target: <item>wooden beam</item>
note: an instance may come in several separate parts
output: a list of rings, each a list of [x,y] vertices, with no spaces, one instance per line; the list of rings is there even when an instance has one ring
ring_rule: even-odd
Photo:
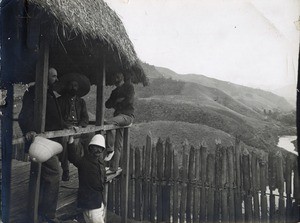
[[[44,132],[45,127],[45,123],[47,96],[48,80],[49,58],[49,51],[48,30],[45,25],[41,30],[40,39],[40,44],[38,61],[36,67],[36,73],[35,94],[34,117],[35,131],[38,133]],[[38,223],[38,208],[40,187],[41,167],[41,163],[32,162],[30,171],[29,192],[29,202],[28,206],[29,222]]]
[[[97,87],[96,112],[96,121],[95,125],[98,126],[103,126],[104,124],[105,105],[105,101],[104,94],[106,78],[106,65],[105,56],[103,53],[101,64],[100,62],[101,66],[102,69],[98,69],[102,71],[97,75]]]
[[[127,223],[128,213],[128,196],[129,176],[129,165],[130,149],[129,144],[130,146],[129,137],[130,130],[129,128],[125,128],[124,130],[123,141],[123,163],[122,167],[123,167],[122,177],[126,179],[122,180],[123,184],[121,188],[122,197],[121,198],[121,223]]]
[[[80,126],[78,130],[72,129],[68,129],[53,131],[49,131],[37,134],[37,136],[40,136],[46,138],[52,138],[69,136],[73,135],[81,135],[81,134],[94,132],[101,131],[114,130],[122,128],[129,128],[133,125],[126,126],[122,126],[122,127],[111,124],[111,125],[96,126],[92,125],[87,125],[89,126],[82,128]],[[15,145],[25,143],[25,139],[24,137],[20,137],[13,140],[13,145]]]

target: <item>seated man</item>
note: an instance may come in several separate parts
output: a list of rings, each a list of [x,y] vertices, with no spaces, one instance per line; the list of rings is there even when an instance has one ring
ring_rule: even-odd
[[[85,101],[81,98],[89,92],[90,88],[90,84],[89,80],[85,76],[74,73],[61,76],[57,91],[61,95],[58,99],[58,103],[61,110],[63,120],[67,124],[68,128],[86,127],[89,122],[89,117],[88,115]],[[64,149],[60,156],[61,166],[63,170],[62,179],[64,181],[69,181],[69,165],[66,141],[63,145]],[[83,155],[83,149],[84,139],[79,138],[75,138],[75,142],[76,150],[78,154]]]
[[[120,126],[125,126],[129,125],[133,122],[134,116],[134,109],[133,105],[134,99],[134,94],[135,94],[133,85],[129,81],[124,83],[124,78],[123,74],[119,72],[115,76],[115,84],[116,88],[112,92],[109,98],[105,104],[106,108],[114,108],[114,117],[110,119],[105,122],[107,124],[112,124]],[[107,155],[104,160],[109,161],[111,160],[107,174],[111,174],[116,172],[118,168],[121,154],[121,150],[123,145],[123,129],[117,129],[116,132],[115,139],[112,131],[107,131],[107,145],[106,152],[107,150]]]

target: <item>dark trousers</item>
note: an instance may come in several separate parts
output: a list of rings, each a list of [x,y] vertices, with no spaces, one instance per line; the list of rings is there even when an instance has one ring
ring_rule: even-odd
[[[114,151],[114,155],[112,159],[109,164],[110,164],[110,169],[113,171],[117,171],[119,164],[121,156],[121,151],[123,147],[123,134],[124,130],[122,129],[117,129],[115,134],[115,138],[113,132],[109,130],[109,131],[106,132],[106,148],[108,152]],[[128,115],[120,114],[106,121],[105,120],[105,124],[113,124],[119,126],[125,126],[130,125],[133,121],[133,117]]]
[[[55,218],[55,216],[57,205],[59,190],[59,183],[60,179],[59,164],[58,158],[57,156],[53,156],[53,157],[46,161],[47,162],[42,163],[41,172],[40,197],[39,202],[39,215],[43,217],[43,218],[50,219]]]

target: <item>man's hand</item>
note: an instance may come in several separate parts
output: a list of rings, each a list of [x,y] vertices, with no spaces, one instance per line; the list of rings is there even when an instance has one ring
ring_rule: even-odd
[[[27,133],[26,133],[25,137],[27,141],[32,142],[36,136],[37,135],[36,132],[32,131],[31,131]]]
[[[68,144],[72,144],[74,141],[74,137],[73,136],[69,136],[68,143]]]
[[[124,97],[116,99],[116,103],[120,103],[121,102],[126,98]]]
[[[77,126],[69,126],[68,129],[72,129],[76,131],[74,132],[78,132],[78,130],[81,129]]]

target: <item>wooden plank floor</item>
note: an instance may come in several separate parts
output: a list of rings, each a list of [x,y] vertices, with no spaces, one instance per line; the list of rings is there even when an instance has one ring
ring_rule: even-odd
[[[15,223],[29,223],[26,221],[27,211],[26,206],[28,202],[28,188],[29,180],[30,162],[25,162],[14,160],[12,160],[12,168],[11,187],[10,218],[10,222]],[[79,211],[76,207],[76,201],[78,186],[78,175],[77,168],[70,163],[70,181],[66,182],[61,181],[60,184],[59,197],[57,209],[57,217],[64,219],[66,219],[79,213]],[[110,181],[114,178],[121,174],[122,170],[118,170],[116,174],[111,175],[107,176],[107,181]]]
[[[29,178],[30,162],[24,162],[13,160],[12,163],[11,191],[10,214],[10,222],[17,223],[27,223],[26,220],[27,211],[26,207],[28,200],[28,188]],[[77,168],[70,164],[70,181],[66,182],[60,182],[60,186],[58,206],[57,211],[58,217],[65,214],[60,211],[70,204],[75,202],[77,193],[78,185],[78,179]],[[76,204],[71,206],[76,207]]]

